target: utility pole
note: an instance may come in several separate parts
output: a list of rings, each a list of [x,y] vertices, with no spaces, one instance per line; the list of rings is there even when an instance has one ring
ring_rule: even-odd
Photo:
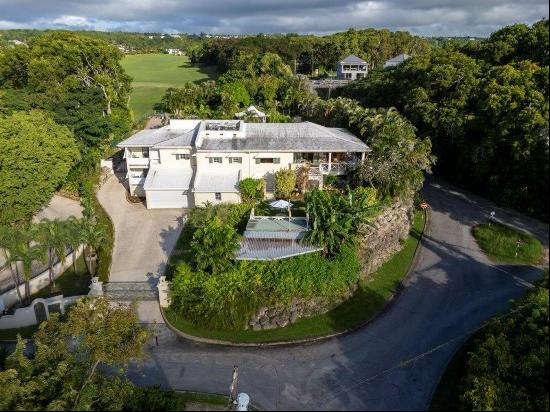
[[[237,395],[238,372],[238,366],[234,366],[233,371],[232,377],[232,381],[230,386],[229,407],[230,410],[234,410],[235,403]]]

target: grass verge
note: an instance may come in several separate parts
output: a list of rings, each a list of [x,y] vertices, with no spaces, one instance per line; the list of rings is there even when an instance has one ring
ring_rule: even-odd
[[[356,293],[347,301],[330,311],[324,314],[302,319],[284,328],[260,331],[245,330],[241,331],[211,330],[197,326],[186,320],[170,309],[165,311],[165,315],[172,326],[188,334],[201,337],[239,343],[261,343],[300,340],[329,335],[344,331],[358,326],[372,318],[380,311],[396,291],[402,280],[408,271],[424,229],[425,221],[424,212],[416,212],[410,236],[406,239],[403,249],[397,253],[377,271],[370,276],[368,281],[360,281]]]
[[[544,247],[537,239],[530,235],[516,230],[508,226],[498,223],[486,223],[478,225],[473,228],[473,235],[477,241],[480,247],[489,258],[495,262],[504,263],[529,264],[535,265],[543,263]],[[518,239],[520,242],[518,247]]]

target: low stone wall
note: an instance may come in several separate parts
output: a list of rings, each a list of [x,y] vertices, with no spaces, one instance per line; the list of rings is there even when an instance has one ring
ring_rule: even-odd
[[[261,307],[256,314],[251,317],[246,329],[252,329],[256,331],[280,328],[284,327],[292,323],[301,318],[326,313],[351,297],[355,291],[357,286],[355,284],[352,288],[337,300],[332,302],[320,299],[312,299],[308,300],[300,299],[295,300],[289,305],[279,305],[272,307]]]
[[[360,276],[365,279],[402,248],[403,240],[407,238],[410,232],[412,226],[414,214],[412,199],[410,202],[398,202],[387,208],[371,222],[371,225],[366,225],[365,229],[365,235],[361,240],[358,253],[361,264],[361,272]]]

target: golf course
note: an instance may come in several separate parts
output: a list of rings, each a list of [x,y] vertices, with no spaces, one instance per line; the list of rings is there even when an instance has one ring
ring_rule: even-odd
[[[209,79],[215,79],[215,67],[196,67],[191,64],[188,57],[164,54],[137,54],[125,56],[122,62],[122,66],[133,79],[132,84],[133,89],[130,100],[130,105],[134,113],[135,120],[141,120],[144,116],[154,113],[154,104],[159,103],[166,89],[172,87],[180,87],[186,82],[198,82]]]

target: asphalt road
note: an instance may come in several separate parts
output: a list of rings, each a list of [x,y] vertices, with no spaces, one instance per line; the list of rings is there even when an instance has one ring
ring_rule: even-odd
[[[535,234],[548,246],[548,226],[534,220],[496,208],[487,201],[454,189],[449,186],[432,181],[426,185],[425,193],[431,208],[431,222],[425,234],[416,266],[400,296],[390,308],[367,327],[346,336],[315,344],[274,348],[233,348],[194,344],[175,337],[161,326],[160,345],[151,349],[151,356],[141,364],[132,366],[130,377],[137,383],[170,387],[175,389],[220,393],[228,393],[233,365],[239,365],[240,371],[238,390],[249,393],[253,403],[265,410],[418,410],[427,408],[433,391],[453,354],[473,331],[494,315],[505,310],[510,299],[520,297],[540,274],[540,270],[528,267],[491,264],[480,251],[471,235],[471,225],[486,219],[490,210],[496,210],[496,218]]]

